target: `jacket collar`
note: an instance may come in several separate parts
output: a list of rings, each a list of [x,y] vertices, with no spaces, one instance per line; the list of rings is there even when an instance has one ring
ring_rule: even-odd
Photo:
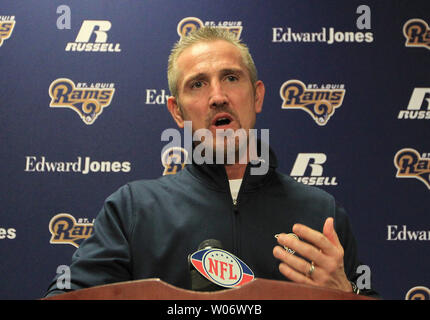
[[[183,169],[188,171],[199,180],[210,188],[219,191],[229,192],[229,186],[227,174],[223,164],[196,164],[194,162]],[[251,168],[254,167],[258,168],[260,164],[256,164],[248,163],[243,178],[241,188],[241,192],[251,191],[259,188],[266,183],[272,174],[276,169],[278,165],[277,159],[273,150],[269,147],[269,165],[267,173],[260,175],[251,175]],[[257,146],[257,154],[261,156],[260,140]]]

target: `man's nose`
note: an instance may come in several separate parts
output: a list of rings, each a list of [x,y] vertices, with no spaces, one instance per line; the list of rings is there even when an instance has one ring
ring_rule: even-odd
[[[222,86],[221,82],[216,81],[211,84],[211,89],[210,93],[209,104],[211,108],[217,108],[222,107],[228,104],[228,101],[226,93]]]

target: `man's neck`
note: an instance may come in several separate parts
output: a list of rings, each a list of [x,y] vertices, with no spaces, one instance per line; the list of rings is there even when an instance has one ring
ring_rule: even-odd
[[[244,174],[247,166],[247,164],[233,164],[231,165],[225,165],[225,169],[229,180],[238,179],[243,179]]]
[[[247,151],[245,154],[241,154],[237,151],[236,150],[235,159],[239,159],[240,160],[233,164],[227,164],[225,165],[225,169],[227,174],[228,180],[239,179],[243,179],[247,165],[249,161],[249,155]],[[249,146],[248,148],[245,150],[248,150]],[[246,159],[245,161],[243,160]]]

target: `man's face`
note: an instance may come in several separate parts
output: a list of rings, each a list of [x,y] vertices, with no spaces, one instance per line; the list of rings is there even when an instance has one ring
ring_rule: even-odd
[[[257,113],[261,112],[264,95],[264,86],[261,81],[257,81],[254,88],[247,69],[243,62],[242,56],[238,48],[231,43],[221,40],[198,43],[184,50],[177,60],[177,69],[179,73],[177,85],[178,89],[178,98],[170,97],[168,101],[168,108],[180,128],[184,128],[184,121],[192,121],[193,131],[204,128],[210,130],[215,140],[216,129],[245,129],[247,133],[249,129],[254,127]]]

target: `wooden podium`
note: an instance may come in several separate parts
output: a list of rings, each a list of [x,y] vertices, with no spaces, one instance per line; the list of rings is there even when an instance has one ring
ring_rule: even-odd
[[[42,299],[44,300],[376,300],[368,297],[351,293],[347,293],[337,290],[298,284],[285,281],[280,281],[257,278],[238,288],[227,289],[213,292],[202,292],[182,289],[169,284],[159,279],[148,279],[116,283],[78,290]]]

